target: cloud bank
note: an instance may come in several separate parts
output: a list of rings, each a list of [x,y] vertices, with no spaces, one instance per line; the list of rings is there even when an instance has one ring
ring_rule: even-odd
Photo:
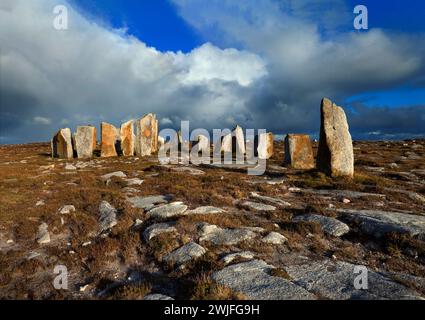
[[[0,143],[9,143],[48,140],[58,127],[91,124],[107,121],[117,125],[127,120],[151,112],[157,113],[163,126],[177,126],[181,120],[190,120],[193,127],[214,128],[231,127],[237,123],[249,128],[266,128],[277,133],[300,132],[314,133],[318,130],[320,98],[327,95],[342,104],[347,97],[368,90],[391,88],[410,81],[420,83],[420,75],[424,73],[424,38],[401,35],[391,35],[379,30],[372,30],[364,34],[337,31],[346,20],[340,15],[320,15],[322,5],[317,1],[270,1],[217,1],[173,0],[180,15],[210,41],[186,54],[181,52],[160,52],[128,34],[123,30],[112,29],[87,18],[69,5],[69,30],[59,32],[53,28],[53,7],[60,2],[56,0],[0,0]],[[356,121],[355,116],[377,116],[365,108],[353,113],[353,129],[365,131],[392,130],[388,126],[399,113],[389,112],[380,113],[381,123]],[[423,110],[421,106],[409,107],[409,116],[422,120],[414,123],[424,129]],[[328,0],[343,9],[345,2]]]

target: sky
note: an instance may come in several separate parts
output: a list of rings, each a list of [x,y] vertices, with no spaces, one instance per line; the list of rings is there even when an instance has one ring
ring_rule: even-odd
[[[316,138],[320,127],[320,100],[326,96],[345,109],[353,139],[400,139],[425,137],[425,2],[418,0],[403,1],[345,0],[115,0],[0,0],[0,144],[48,141],[59,128],[68,127],[74,131],[78,125],[99,125],[102,120],[117,125],[151,112],[158,114],[161,128],[179,128],[181,120],[190,120],[191,129],[231,128],[237,124],[247,128],[266,129],[278,135],[290,133],[307,133]],[[355,30],[353,9],[360,3],[368,8],[369,30]],[[68,10],[68,30],[56,30],[53,26],[55,15],[52,8],[63,4]]]

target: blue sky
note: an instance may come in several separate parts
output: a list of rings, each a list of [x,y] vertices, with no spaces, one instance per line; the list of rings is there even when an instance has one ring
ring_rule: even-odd
[[[425,1],[327,0],[39,0],[1,0],[0,8],[0,144],[49,140],[52,134],[61,127],[69,127],[73,130],[79,125],[109,122],[117,126],[126,121],[153,112],[157,114],[162,127],[178,128],[181,120],[189,120],[193,126],[207,129],[231,127],[238,124],[246,128],[264,128],[277,134],[306,133],[317,136],[320,124],[319,104],[322,98],[327,97],[345,108],[354,139],[400,139],[425,136]],[[69,10],[69,28],[65,31],[54,30],[52,7],[64,3]],[[369,31],[357,31],[353,29],[354,5],[365,4],[369,14]]]

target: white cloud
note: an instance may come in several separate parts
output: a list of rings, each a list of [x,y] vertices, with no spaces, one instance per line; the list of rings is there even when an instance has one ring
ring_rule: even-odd
[[[43,117],[37,116],[33,119],[34,124],[41,125],[50,125],[52,122],[50,118]]]

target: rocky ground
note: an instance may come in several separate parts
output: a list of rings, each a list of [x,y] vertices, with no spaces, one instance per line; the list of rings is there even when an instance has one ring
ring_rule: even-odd
[[[329,178],[315,171],[298,171],[282,167],[283,145],[278,143],[265,175],[260,177],[248,176],[244,168],[203,166],[163,166],[156,159],[118,158],[66,161],[49,158],[49,144],[0,146],[0,297],[7,299],[313,299],[422,299],[425,294],[425,140],[398,142],[355,142],[356,175],[353,180]],[[67,267],[69,273],[68,290],[54,290],[55,268],[59,264]],[[355,265],[367,266],[369,290],[355,290]]]

